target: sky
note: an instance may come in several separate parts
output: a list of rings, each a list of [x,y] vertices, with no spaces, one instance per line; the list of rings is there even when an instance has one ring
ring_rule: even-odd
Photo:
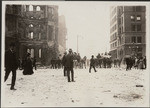
[[[82,57],[85,56],[90,57],[91,55],[95,55],[95,56],[99,53],[104,53],[105,51],[109,51],[109,46],[110,32],[109,22],[110,24],[109,10],[109,6],[100,3],[86,2],[76,3],[72,3],[68,2],[70,3],[61,4],[57,5],[59,6],[59,15],[64,15],[66,20],[67,34],[67,49],[72,48],[74,52],[77,52],[77,35],[78,37],[78,51]]]

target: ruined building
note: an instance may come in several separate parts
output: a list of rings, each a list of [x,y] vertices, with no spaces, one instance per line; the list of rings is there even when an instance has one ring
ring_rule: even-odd
[[[27,52],[31,53],[31,58],[36,57],[38,63],[44,65],[49,65],[52,58],[57,58],[58,54],[59,54],[58,49],[58,6],[36,5],[6,5],[6,15],[5,23],[6,27],[5,36],[5,49],[7,49],[10,42],[15,42],[17,47],[16,50],[18,58],[19,57],[22,59],[24,59],[27,53]]]

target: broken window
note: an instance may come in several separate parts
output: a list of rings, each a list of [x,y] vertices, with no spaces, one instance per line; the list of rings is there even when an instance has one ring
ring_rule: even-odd
[[[142,37],[137,37],[137,43],[142,43]]]
[[[141,15],[137,15],[137,21],[140,21],[141,19]]]
[[[39,49],[39,58],[41,58],[41,49]]]
[[[37,6],[36,11],[40,11],[41,10],[40,6]]]
[[[29,27],[33,27],[33,24],[30,24]]]
[[[31,32],[30,37],[32,40],[33,38],[33,32]]]
[[[31,49],[31,58],[35,57],[34,56],[34,49]]]
[[[31,4],[29,7],[29,11],[33,11],[33,6]]]
[[[131,21],[135,21],[135,15],[131,15]]]

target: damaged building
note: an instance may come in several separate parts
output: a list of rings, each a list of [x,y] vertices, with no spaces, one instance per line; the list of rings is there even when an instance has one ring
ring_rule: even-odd
[[[9,43],[14,42],[15,42],[17,47],[16,46],[17,57],[23,59],[24,59],[28,51],[30,53],[32,58],[36,57],[37,61],[38,64],[43,65],[49,65],[52,58],[56,58],[59,56],[58,43],[58,6],[50,5],[6,5],[5,24],[5,49],[9,49],[8,48]]]

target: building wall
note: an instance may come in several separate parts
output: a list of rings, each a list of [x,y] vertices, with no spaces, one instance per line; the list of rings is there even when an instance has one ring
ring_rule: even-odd
[[[13,6],[9,5],[11,6],[6,6],[6,44],[11,42],[8,40],[11,40],[16,43],[17,43],[17,53],[19,58],[24,59],[25,57],[27,52],[29,52],[31,53],[31,57],[36,57],[39,64],[48,65],[50,64],[50,60],[57,57],[58,49],[57,45],[58,43],[58,7],[56,6],[36,5],[14,5],[14,7]],[[10,14],[9,11],[11,12],[15,8],[13,7],[17,8],[20,16],[19,16],[13,13]],[[10,38],[10,33],[13,33]],[[10,39],[12,38],[16,38],[14,40]]]
[[[116,13],[112,13],[116,15],[117,15],[117,33],[117,46],[116,45],[113,49],[111,46],[110,54],[116,47],[117,50],[117,57],[116,56],[116,55],[112,54],[112,58],[117,58],[121,59],[125,57],[126,55],[141,56],[145,56],[146,42],[145,44],[146,35],[145,37],[146,31],[146,22],[145,15],[146,7],[144,6],[116,6],[117,10]],[[111,41],[110,40],[110,45],[114,42],[116,41],[116,40],[115,40]],[[110,39],[111,40],[111,36]]]

